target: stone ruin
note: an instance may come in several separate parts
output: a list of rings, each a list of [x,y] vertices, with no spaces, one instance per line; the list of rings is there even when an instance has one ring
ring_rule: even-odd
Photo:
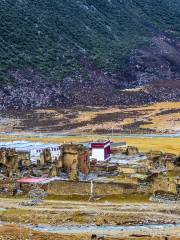
[[[62,170],[66,172],[68,172],[70,180],[77,180],[78,178],[78,173],[80,172],[84,174],[88,174],[89,172],[89,151],[85,149],[85,147],[81,144],[65,144],[61,146],[61,154],[60,161],[62,165]]]
[[[4,178],[6,179],[1,179],[0,182],[0,195],[5,196],[14,196],[17,192],[18,187],[17,186],[16,181],[15,183],[14,179],[10,178]]]
[[[89,173],[90,166],[89,157],[89,151],[81,144],[65,144],[61,146],[61,154],[59,158],[53,159],[51,153],[49,149],[44,149],[37,164],[32,164],[30,160],[30,154],[27,152],[18,152],[14,149],[0,148],[0,178],[6,178],[10,179],[24,177],[53,177],[58,176],[62,173],[66,173],[71,181],[78,180],[80,173],[87,174]],[[139,165],[133,166],[132,165],[128,166],[120,167],[117,172],[124,173],[126,182],[131,180],[136,181],[136,184],[141,184],[146,182],[152,184],[153,192],[170,192],[176,195],[180,193],[180,181],[178,178],[170,179],[166,176],[159,177],[160,173],[175,171],[180,170],[180,158],[173,154],[167,153],[163,153],[159,151],[152,151],[146,154],[147,158],[139,162]],[[133,147],[129,147],[124,152],[126,155],[137,154],[139,150]],[[140,181],[135,179],[135,178],[147,175],[146,179]],[[2,191],[4,192],[9,188],[7,183],[6,189],[2,184]],[[16,191],[15,186],[10,190],[12,194]],[[152,174],[158,174],[158,178],[154,175]],[[112,172],[116,171],[112,167]],[[98,171],[95,168],[94,171]],[[153,178],[151,179],[151,175]]]
[[[112,154],[116,154],[119,153],[124,154],[128,156],[130,156],[135,155],[139,153],[139,149],[137,147],[133,146],[129,146],[125,147],[119,146],[120,147],[111,148],[111,152]]]
[[[146,162],[145,163],[149,170],[153,172],[160,172],[165,170],[166,171],[172,171],[176,169],[178,164],[178,159],[177,155],[169,153],[164,153],[160,151],[152,151],[146,154],[147,158]]]
[[[120,165],[117,169],[120,177],[118,180],[119,181],[127,183],[138,184],[140,188],[145,188],[151,193],[155,196],[154,199],[157,199],[160,195],[165,196],[164,199],[168,199],[168,195],[171,200],[173,194],[174,199],[178,199],[180,195],[180,157],[174,154],[170,153],[164,153],[160,151],[151,151],[143,154],[144,158],[135,163],[125,163]],[[124,155],[131,156],[136,156],[139,152],[136,147],[129,146],[126,148],[116,148],[114,152],[116,154],[117,152]]]
[[[153,180],[152,187],[153,195],[151,198],[152,201],[166,202],[167,201],[179,201],[180,197],[180,179],[179,175],[180,171],[179,157],[177,155],[170,153],[164,153],[160,151],[152,151],[148,153],[147,154],[147,158],[144,162],[144,164],[148,169],[151,173],[156,173],[157,175]]]
[[[0,151],[0,173],[6,177],[19,177],[21,169],[27,167],[31,165],[29,153],[25,152],[18,152],[14,149],[1,148]]]
[[[78,177],[79,171],[86,175],[89,171],[89,151],[85,149],[82,144],[65,144],[61,146],[61,154],[59,158],[53,159],[51,153],[49,149],[44,149],[42,153],[40,154],[40,158],[37,162],[37,164],[32,164],[30,160],[30,153],[24,151],[18,152],[14,149],[0,148],[0,173],[3,177],[7,177],[9,178],[13,177],[17,178],[22,177],[32,177],[30,176],[39,177],[52,177],[59,176],[61,172],[66,172],[71,180],[76,180]]]
[[[61,168],[60,158],[56,159],[53,160],[51,154],[50,150],[48,149],[44,149],[42,153],[40,154],[40,158],[37,163],[37,165],[33,168],[32,173],[32,175],[34,175],[38,177],[42,176],[49,177],[54,177],[59,175]]]
[[[84,174],[88,174],[89,170],[89,151],[85,149],[83,145],[81,144],[65,144],[61,146],[61,154],[59,158],[52,160],[51,154],[49,149],[46,149],[41,153],[40,158],[36,167],[33,171],[36,176],[38,172],[39,172],[41,176],[52,177],[59,176],[61,172],[64,172],[68,174],[70,180],[77,180],[79,172],[83,173]]]

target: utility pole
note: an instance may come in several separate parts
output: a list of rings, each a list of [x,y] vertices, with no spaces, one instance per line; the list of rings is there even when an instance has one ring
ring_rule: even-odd
[[[93,179],[91,179],[90,186],[90,196],[89,201],[92,202],[94,201],[94,188]]]
[[[114,130],[112,125],[112,139],[114,135]]]
[[[93,197],[94,193],[94,189],[93,178],[91,181],[91,197]]]

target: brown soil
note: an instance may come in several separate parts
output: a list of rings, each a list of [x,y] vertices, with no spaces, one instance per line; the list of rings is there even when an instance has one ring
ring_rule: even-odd
[[[172,206],[158,204],[154,204],[145,202],[135,203],[115,203],[110,205],[105,203],[95,203],[68,201],[45,201],[42,205],[29,207],[24,207],[20,204],[23,200],[6,199],[6,203],[4,200],[0,200],[0,208],[9,208],[5,211],[0,211],[0,221],[19,223],[44,224],[56,225],[61,224],[91,224],[102,225],[106,224],[113,225],[135,225],[141,223],[148,224],[165,223],[169,223],[180,222],[180,206],[176,204]]]
[[[83,234],[76,235],[72,235],[52,234],[46,233],[31,231],[30,229],[17,227],[16,225],[5,225],[7,226],[0,227],[0,240],[88,240],[92,239],[90,235],[81,235]],[[127,237],[126,236],[112,237],[105,237],[105,240],[162,240],[166,239],[164,235],[164,237],[160,236],[154,236],[141,234],[137,235],[131,235]],[[168,236],[167,240],[179,240],[180,238],[180,237],[170,236]]]
[[[166,204],[140,203],[121,203],[117,204],[99,203],[77,202],[73,201],[45,201],[43,205],[28,207],[23,207],[20,203],[25,200],[17,199],[0,199],[0,208],[6,208],[7,210],[0,212],[0,221],[6,221],[15,225],[0,226],[0,240],[30,240],[28,239],[39,240],[90,240],[90,235],[65,235],[33,232],[28,229],[19,228],[15,224],[23,223],[26,224],[30,223],[34,225],[42,224],[46,224],[54,226],[73,224],[85,224],[108,225],[128,225],[148,223],[175,223],[180,222],[180,206],[177,204],[170,205]],[[168,240],[176,240],[180,238],[178,234],[180,229],[178,227],[174,229],[141,230],[129,233],[128,231],[123,231],[121,236],[107,237],[106,240],[118,239],[122,239],[126,240],[131,239],[136,240],[140,239],[147,240],[151,239],[156,240],[165,239],[165,236],[169,235]],[[18,238],[21,232],[22,238]],[[30,234],[32,234],[32,238],[28,238]]]

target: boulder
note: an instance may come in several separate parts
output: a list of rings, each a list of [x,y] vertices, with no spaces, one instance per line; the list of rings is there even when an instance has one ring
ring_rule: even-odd
[[[135,155],[139,153],[139,151],[137,147],[133,146],[128,146],[126,150],[125,154],[130,155]]]

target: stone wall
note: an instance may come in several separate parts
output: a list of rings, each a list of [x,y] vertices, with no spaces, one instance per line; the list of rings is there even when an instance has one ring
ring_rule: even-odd
[[[143,166],[135,165],[121,165],[123,166],[119,166],[118,169],[119,172],[125,174],[136,174],[134,173],[144,174],[148,172],[148,171],[147,167]]]
[[[14,149],[8,148],[1,148],[0,151],[0,172],[6,177],[12,177],[16,176],[16,177],[20,175],[20,167],[25,166],[25,167],[30,165],[31,164],[30,159],[30,154],[22,151],[18,152]]]
[[[90,193],[91,183],[89,182],[67,181],[55,181],[48,184],[48,194],[51,195],[90,195]],[[94,194],[97,195],[104,195],[127,194],[144,193],[144,191],[140,189],[138,185],[133,184],[117,183],[104,183],[96,182],[94,183],[93,184]]]
[[[24,194],[28,194],[29,192],[30,191],[34,189],[38,189],[36,188],[41,189],[42,189],[46,191],[47,191],[47,184],[32,184],[24,183],[20,183],[16,186],[18,186],[18,190],[19,188],[23,193]]]
[[[3,179],[5,180],[0,180],[0,196],[14,196],[12,195],[16,194],[17,186],[16,181],[8,179]]]
[[[154,194],[156,192],[169,192],[175,194],[177,194],[177,185],[175,181],[176,180],[171,180],[165,177],[160,177],[156,179],[155,178],[153,186],[153,190]]]

